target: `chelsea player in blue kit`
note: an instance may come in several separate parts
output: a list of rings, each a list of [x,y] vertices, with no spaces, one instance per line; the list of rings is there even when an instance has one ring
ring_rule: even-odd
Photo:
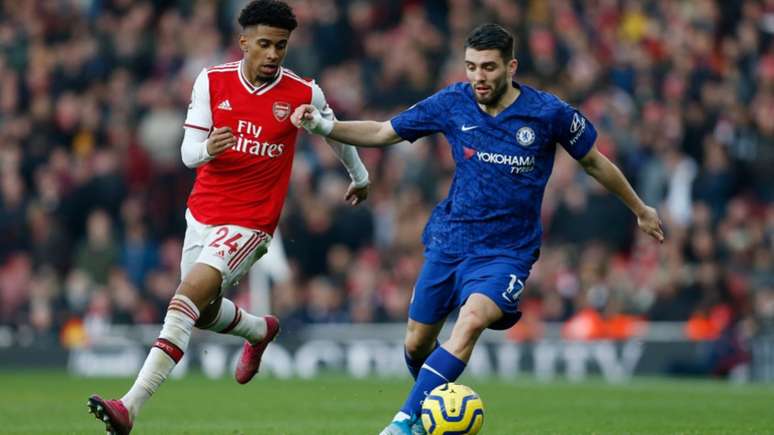
[[[410,306],[405,345],[406,362],[416,382],[405,403],[382,435],[425,434],[419,417],[424,396],[436,386],[456,380],[463,372],[478,338],[485,329],[508,329],[519,320],[518,302],[532,265],[538,258],[542,232],[540,214],[544,190],[552,169],[557,144],[561,145],[587,172],[622,200],[636,216],[639,227],[661,243],[664,236],[656,210],[643,203],[618,168],[593,147],[597,134],[593,125],[577,110],[553,95],[512,81],[518,64],[514,56],[514,38],[508,31],[496,24],[483,24],[471,32],[465,43],[465,66],[469,83],[454,83],[386,122],[366,121],[332,121],[322,118],[315,107],[307,105],[298,107],[291,118],[296,125],[341,142],[363,147],[379,147],[442,132],[450,144],[456,168],[448,197],[436,206],[424,231],[425,262],[416,283]],[[448,315],[457,307],[462,307],[449,339],[439,346],[437,338]]]

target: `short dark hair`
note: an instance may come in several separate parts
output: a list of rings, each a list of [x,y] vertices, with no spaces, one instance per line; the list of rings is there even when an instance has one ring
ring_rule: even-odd
[[[241,10],[238,20],[243,29],[255,25],[265,25],[278,28],[285,29],[292,32],[297,27],[298,23],[291,7],[283,1],[273,0],[253,0]]]
[[[490,23],[486,23],[478,26],[467,36],[465,43],[465,48],[472,48],[476,50],[482,50],[495,49],[499,50],[504,60],[509,61],[515,57],[514,46],[515,44],[513,35],[507,30],[498,24]]]

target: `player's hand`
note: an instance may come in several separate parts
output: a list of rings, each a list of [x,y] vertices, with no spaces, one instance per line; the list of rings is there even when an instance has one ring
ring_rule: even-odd
[[[318,109],[312,105],[306,104],[298,107],[291,116],[291,122],[297,127],[302,127],[311,133],[324,136],[328,136],[333,128],[333,121],[323,118]]]
[[[345,200],[353,206],[355,206],[367,199],[369,193],[370,183],[366,183],[365,185],[358,187],[353,181],[349,186],[345,196]]]
[[[298,106],[291,116],[291,120],[292,124],[298,128],[302,127],[306,128],[305,124],[313,120],[314,116],[314,112],[318,110],[313,106],[309,104],[304,104],[299,106]]]
[[[230,127],[220,127],[215,129],[214,129],[207,141],[207,151],[210,156],[216,156],[220,154],[237,143],[237,139],[232,133]]]
[[[637,215],[637,222],[640,229],[661,243],[664,241],[664,233],[662,227],[662,223],[655,209],[646,205],[644,210]]]

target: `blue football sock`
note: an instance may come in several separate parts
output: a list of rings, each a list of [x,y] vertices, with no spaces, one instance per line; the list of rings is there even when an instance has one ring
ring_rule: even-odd
[[[416,381],[409,395],[401,409],[402,412],[411,415],[419,415],[421,412],[421,405],[427,395],[436,387],[445,383],[455,381],[462,373],[466,365],[466,363],[454,356],[442,347],[438,347],[435,351],[433,351],[422,366]]]
[[[404,355],[405,361],[409,371],[414,379],[415,380],[417,379],[419,372],[427,357],[417,360],[412,359],[412,357],[406,352],[404,346]],[[436,341],[433,350],[437,349],[440,344],[437,339]],[[432,354],[432,351],[429,353]]]

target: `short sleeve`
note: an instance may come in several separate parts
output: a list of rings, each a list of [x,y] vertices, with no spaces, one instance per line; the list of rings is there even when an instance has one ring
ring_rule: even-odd
[[[392,118],[391,123],[393,128],[398,135],[405,140],[413,142],[422,137],[443,131],[444,126],[443,121],[447,116],[441,93],[437,93],[419,102],[408,109]]]
[[[556,134],[556,140],[574,159],[579,160],[583,158],[593,146],[597,136],[597,132],[591,122],[586,118],[575,108],[561,101],[561,106],[558,111],[554,120],[554,126]]]
[[[193,88],[184,126],[189,128],[193,128],[201,130],[208,131],[212,128],[212,114],[210,104],[210,94],[208,76],[206,69],[203,69],[196,79]]]

